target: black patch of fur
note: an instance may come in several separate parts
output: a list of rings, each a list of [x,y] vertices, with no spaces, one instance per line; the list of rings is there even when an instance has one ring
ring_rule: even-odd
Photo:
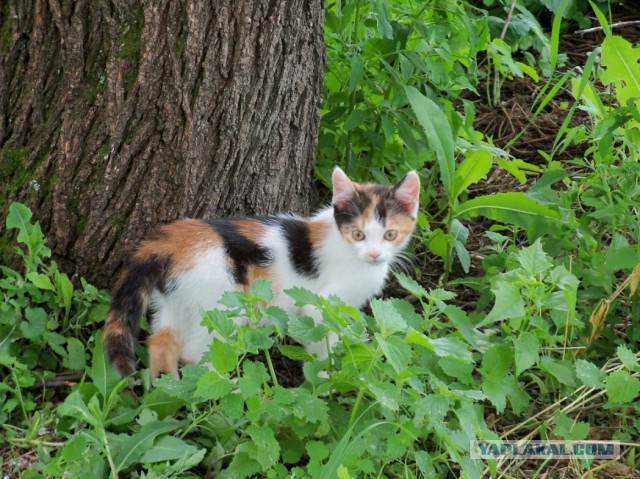
[[[143,261],[132,261],[124,273],[124,279],[118,283],[114,293],[111,309],[117,312],[119,317],[126,318],[127,324],[132,333],[133,338],[138,336],[140,317],[144,314],[142,297],[144,293],[149,294],[155,288],[164,293],[171,260],[167,257],[153,256]]]
[[[288,244],[289,258],[297,273],[310,278],[317,278],[319,274],[319,269],[312,242],[311,243],[309,228],[305,221],[294,218],[280,218],[279,222],[285,238]]]
[[[109,361],[118,371],[123,376],[127,376],[133,374],[136,368],[136,358],[134,350],[135,344],[135,340],[133,336],[129,335],[112,334],[108,334],[104,336],[103,344]]]
[[[273,261],[268,249],[264,248],[242,235],[239,231],[233,220],[214,219],[205,221],[223,238],[225,253],[233,260],[234,266],[232,273],[236,284],[246,284],[247,278],[247,270],[250,265],[258,265],[262,267],[268,267]]]
[[[110,361],[122,375],[132,374],[135,370],[136,359],[134,351],[135,342],[140,328],[140,318],[145,312],[146,303],[143,298],[155,288],[163,291],[166,283],[170,265],[169,257],[153,256],[143,261],[135,260],[128,264],[121,279],[115,287],[109,317],[120,324],[115,328],[119,333],[106,334],[104,338],[104,348]]]
[[[343,205],[339,206],[334,204],[334,215],[338,228],[341,228],[343,225],[351,222],[356,218],[362,215],[362,214],[372,202],[371,198],[366,193],[356,192],[350,199],[350,200]]]

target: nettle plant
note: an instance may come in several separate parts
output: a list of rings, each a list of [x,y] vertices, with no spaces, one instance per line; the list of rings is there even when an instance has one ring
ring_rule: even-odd
[[[435,477],[453,471],[461,477],[480,477],[482,463],[468,458],[469,440],[491,436],[483,418],[482,402],[486,397],[473,373],[476,359],[471,346],[483,344],[483,335],[472,327],[462,311],[451,314],[464,331],[463,335],[442,329],[439,318],[453,294],[440,290],[428,292],[408,277],[398,276],[399,281],[414,294],[424,310],[419,315],[410,302],[396,299],[371,302],[371,317],[341,303],[337,298],[322,298],[298,287],[287,292],[299,306],[310,305],[322,311],[323,323],[316,325],[310,317],[288,316],[282,309],[264,306],[273,298],[269,282],[257,280],[249,291],[227,293],[222,301],[225,309],[203,313],[203,324],[223,338],[212,343],[208,359],[215,369],[200,365],[184,366],[181,380],[163,375],[137,404],[131,396],[120,394],[127,381],[120,381],[106,364],[98,339],[88,381],[76,388],[59,409],[59,432],[72,438],[44,468],[48,474],[79,473],[118,477],[172,477],[188,470],[206,470],[218,477],[249,477],[258,472],[266,477],[284,477],[292,474],[302,478],[373,477],[383,473],[395,477]],[[289,389],[279,385],[268,350],[278,346],[282,355],[304,361],[304,384]],[[301,344],[323,340],[331,330],[343,341],[332,353],[331,362],[312,359],[300,346],[287,345],[282,339],[289,337]],[[249,326],[236,326],[232,320],[239,314],[248,320]],[[266,316],[273,322],[270,328],[253,327]],[[265,356],[263,362],[254,356],[257,352]]]
[[[560,229],[546,242],[545,249],[555,256],[564,253],[566,267],[570,267],[583,284],[581,298],[591,302],[612,293],[619,274],[629,274],[640,261],[640,224],[636,205],[640,199],[640,168],[637,160],[640,156],[640,84],[639,49],[621,37],[614,35],[602,13],[592,4],[605,33],[605,39],[601,48],[591,52],[583,68],[571,80],[571,90],[576,100],[570,109],[556,138],[553,150],[546,156],[548,163],[544,173],[530,190],[529,195],[559,211],[565,222],[566,228]],[[640,337],[640,324],[638,320],[638,297],[634,294],[631,299],[632,325],[628,332],[629,339],[637,341]],[[586,145],[585,155],[563,164],[554,158],[575,144]],[[583,121],[577,126],[568,126],[577,108],[589,114],[589,121]],[[608,328],[604,333],[614,346],[617,342],[615,336]],[[599,82],[609,87],[606,91],[597,88]],[[578,176],[571,171],[580,171]]]
[[[488,434],[478,402],[485,396],[471,387],[471,377],[460,383],[441,369],[454,362],[458,370],[470,371],[474,360],[467,344],[454,337],[429,338],[425,333],[451,295],[443,291],[427,292],[410,279],[399,275],[399,280],[417,293],[426,307],[424,316],[417,314],[410,303],[400,300],[373,300],[371,317],[343,304],[336,298],[322,298],[298,287],[287,291],[298,306],[312,305],[322,311],[323,322],[317,326],[310,317],[287,316],[277,308],[264,308],[263,304],[271,300],[269,283],[256,281],[249,292],[228,293],[223,301],[229,309],[205,314],[204,323],[226,340],[212,343],[211,358],[216,369],[197,378],[194,395],[208,401],[218,401],[218,420],[228,434],[220,445],[222,455],[233,454],[228,467],[219,471],[219,477],[246,477],[256,472],[275,477],[293,473],[298,477],[327,477],[377,474],[380,470],[392,475],[429,476],[450,468],[452,460],[466,476],[477,477],[480,465],[466,456],[470,440]],[[324,340],[329,332],[335,333],[343,342],[333,353],[331,360],[315,361],[300,346],[280,345],[280,353],[291,358],[304,360],[305,383],[301,387],[285,389],[279,386],[271,365],[268,349],[273,343],[268,331],[234,326],[231,319],[239,314],[256,323],[265,315],[273,321],[276,336],[288,336],[302,344]],[[267,364],[241,359],[260,350],[264,350]],[[176,382],[165,376],[160,387],[169,387]],[[330,374],[328,378],[321,377],[324,370]],[[432,442],[431,453],[424,446]],[[219,360],[221,352],[227,359]]]
[[[576,388],[577,383],[572,363],[573,351],[580,343],[580,336],[584,331],[585,324],[576,310],[579,280],[561,264],[554,265],[552,258],[543,251],[541,243],[537,241],[532,246],[513,251],[505,257],[507,271],[492,277],[491,293],[495,296],[495,303],[490,312],[477,324],[478,328],[499,326],[499,335],[505,337],[487,352],[492,354],[489,365],[483,364],[485,378],[483,390],[499,411],[503,410],[508,397],[515,412],[523,412],[528,405],[529,394],[515,383],[515,379],[536,380],[535,376],[557,380],[556,387],[551,380],[546,388]],[[486,354],[484,362],[490,357]]]
[[[553,228],[559,217],[558,212],[520,192],[503,193],[467,200],[467,188],[485,178],[494,165],[503,169],[525,184],[528,175],[539,172],[541,168],[510,156],[473,128],[475,109],[472,101],[461,96],[465,91],[477,94],[478,73],[477,56],[484,51],[502,77],[536,73],[530,67],[514,60],[504,42],[491,36],[487,15],[463,1],[438,1],[425,4],[351,1],[329,3],[326,14],[327,69],[325,98],[318,148],[317,174],[328,184],[330,168],[341,163],[355,178],[370,178],[384,183],[388,173],[400,176],[412,168],[421,172],[424,186],[423,210],[437,211],[430,223],[424,213],[419,213],[417,233],[421,242],[444,261],[443,285],[447,282],[454,260],[459,260],[464,272],[470,271],[470,257],[465,245],[469,233],[461,220],[480,215],[525,229],[531,242]],[[554,40],[550,44],[538,26],[534,29],[544,40],[550,71],[557,65],[560,16],[554,23]],[[541,98],[540,112],[549,98]]]
[[[477,53],[483,50],[488,39],[487,23],[481,12],[471,9],[466,2],[441,0],[422,4],[408,1],[392,2],[367,2],[359,0],[329,2],[326,11],[325,34],[327,57],[323,111],[318,148],[318,175],[328,183],[333,165],[340,164],[355,178],[361,179],[373,176],[376,181],[386,181],[387,164],[401,165],[403,171],[418,170],[434,158],[423,144],[423,136],[408,105],[405,87],[425,88],[433,97],[441,96],[446,103],[448,112],[454,112],[452,103],[465,90],[475,91],[478,74],[476,60]],[[424,182],[435,193],[434,181]],[[462,100],[468,109],[473,107],[471,101]]]
[[[29,286],[36,276],[4,270],[6,296],[1,316],[10,330],[22,332],[2,341],[2,366],[10,373],[3,379],[4,438],[16,458],[26,449],[38,452],[23,477],[169,478],[176,477],[249,477],[257,473],[267,477],[333,478],[366,477],[482,477],[484,464],[468,457],[470,440],[497,438],[484,421],[487,407],[509,417],[531,417],[530,390],[534,388],[541,403],[555,402],[559,393],[571,403],[567,407],[552,409],[548,417],[528,429],[571,439],[587,437],[592,420],[576,422],[569,415],[588,401],[606,395],[609,407],[632,412],[640,391],[638,356],[622,344],[616,350],[616,358],[602,366],[571,353],[585,329],[576,311],[577,279],[561,265],[554,265],[538,242],[525,249],[502,250],[493,258],[492,291],[497,299],[488,317],[480,310],[469,314],[450,303],[455,295],[442,289],[427,290],[412,279],[398,274],[397,282],[409,292],[414,302],[398,299],[372,300],[369,315],[343,304],[336,298],[322,298],[297,287],[286,292],[300,306],[310,305],[323,313],[321,324],[268,305],[273,295],[268,281],[256,281],[248,291],[226,293],[221,310],[203,312],[203,324],[218,335],[204,360],[213,364],[183,366],[180,381],[166,375],[151,384],[147,370],[133,378],[121,379],[105,358],[100,334],[73,336],[103,305],[93,296],[98,293],[90,287],[73,293],[69,311],[51,289]],[[37,336],[28,336],[34,324],[26,312],[20,318],[10,311],[41,306],[55,322],[47,322],[43,337],[79,340],[92,359],[82,366],[79,384],[52,397],[50,392],[34,395],[30,385],[73,364],[67,342],[60,353]],[[55,284],[56,268],[45,260],[48,254],[39,226],[31,223],[31,213],[22,206],[11,206],[9,225],[17,224],[27,250],[22,250],[30,270],[45,275],[35,280],[42,285]],[[302,385],[286,388],[281,385],[271,357],[275,347],[283,357],[304,361]],[[288,339],[304,344],[323,340],[330,332],[342,339],[329,360],[318,361]],[[638,432],[632,414],[624,414],[618,438],[626,440]],[[636,291],[640,275],[635,272],[626,283]],[[265,316],[271,320],[269,328],[256,327]],[[236,326],[233,321],[241,314],[248,326]],[[33,370],[18,365],[35,364]],[[495,472],[495,462],[486,465]]]
[[[14,248],[14,254],[23,262],[23,271],[17,271],[5,266],[0,266],[2,277],[0,281],[0,373],[3,379],[0,383],[0,423],[4,423],[10,437],[20,432],[19,428],[12,429],[8,424],[21,425],[38,423],[40,416],[32,391],[28,389],[38,382],[44,382],[62,370],[69,372],[79,372],[85,369],[87,354],[85,343],[88,326],[101,319],[106,312],[108,296],[81,279],[81,289],[76,289],[66,274],[61,272],[54,261],[50,261],[51,254],[39,224],[31,221],[32,213],[24,204],[12,203],[5,223],[8,230],[17,229],[17,241],[20,246]],[[49,390],[44,396],[52,396]]]

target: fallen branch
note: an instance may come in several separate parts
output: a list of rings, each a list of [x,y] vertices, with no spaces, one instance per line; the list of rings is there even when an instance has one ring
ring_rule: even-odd
[[[610,24],[610,28],[618,28],[635,25],[640,25],[640,20],[634,20],[630,21],[624,21]],[[599,27],[594,27],[582,30],[574,32],[581,35],[598,31],[602,31],[604,27],[598,26]]]
[[[67,373],[45,380],[39,377],[33,385],[21,388],[26,390],[65,387],[70,387],[76,384],[84,375],[80,373]],[[15,389],[15,383],[12,381],[8,381],[8,386]]]

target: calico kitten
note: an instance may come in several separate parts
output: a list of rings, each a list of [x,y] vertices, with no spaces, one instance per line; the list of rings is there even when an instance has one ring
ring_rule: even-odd
[[[141,317],[150,307],[153,312],[151,323],[152,334],[147,340],[152,376],[165,372],[178,377],[178,362],[198,363],[214,338],[201,323],[200,309],[209,310],[220,307],[218,302],[225,291],[246,289],[256,277],[271,280],[274,293],[274,304],[288,311],[306,314],[319,321],[321,314],[310,306],[300,311],[282,290],[298,285],[322,296],[335,295],[351,306],[360,307],[382,290],[390,268],[408,241],[414,229],[419,202],[420,182],[416,172],[409,172],[397,185],[390,187],[377,184],[358,184],[351,181],[341,169],[336,168],[332,174],[333,190],[332,205],[309,218],[286,215],[203,220],[185,219],[164,226],[152,237],[142,242],[122,272],[113,290],[113,298],[104,334],[104,344],[108,357],[122,375],[134,373],[136,362],[134,347]],[[308,345],[306,350],[322,359],[328,356],[326,341]],[[338,339],[332,335],[329,340],[332,347]]]

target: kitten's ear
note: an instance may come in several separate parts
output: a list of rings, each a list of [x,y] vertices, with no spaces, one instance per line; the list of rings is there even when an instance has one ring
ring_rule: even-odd
[[[332,205],[333,204],[339,207],[344,206],[353,196],[356,191],[353,183],[344,172],[343,170],[337,167],[333,171],[332,177],[333,193]]]
[[[394,196],[396,199],[411,216],[415,218],[419,207],[420,184],[420,180],[418,175],[415,171],[411,171],[393,188]]]

